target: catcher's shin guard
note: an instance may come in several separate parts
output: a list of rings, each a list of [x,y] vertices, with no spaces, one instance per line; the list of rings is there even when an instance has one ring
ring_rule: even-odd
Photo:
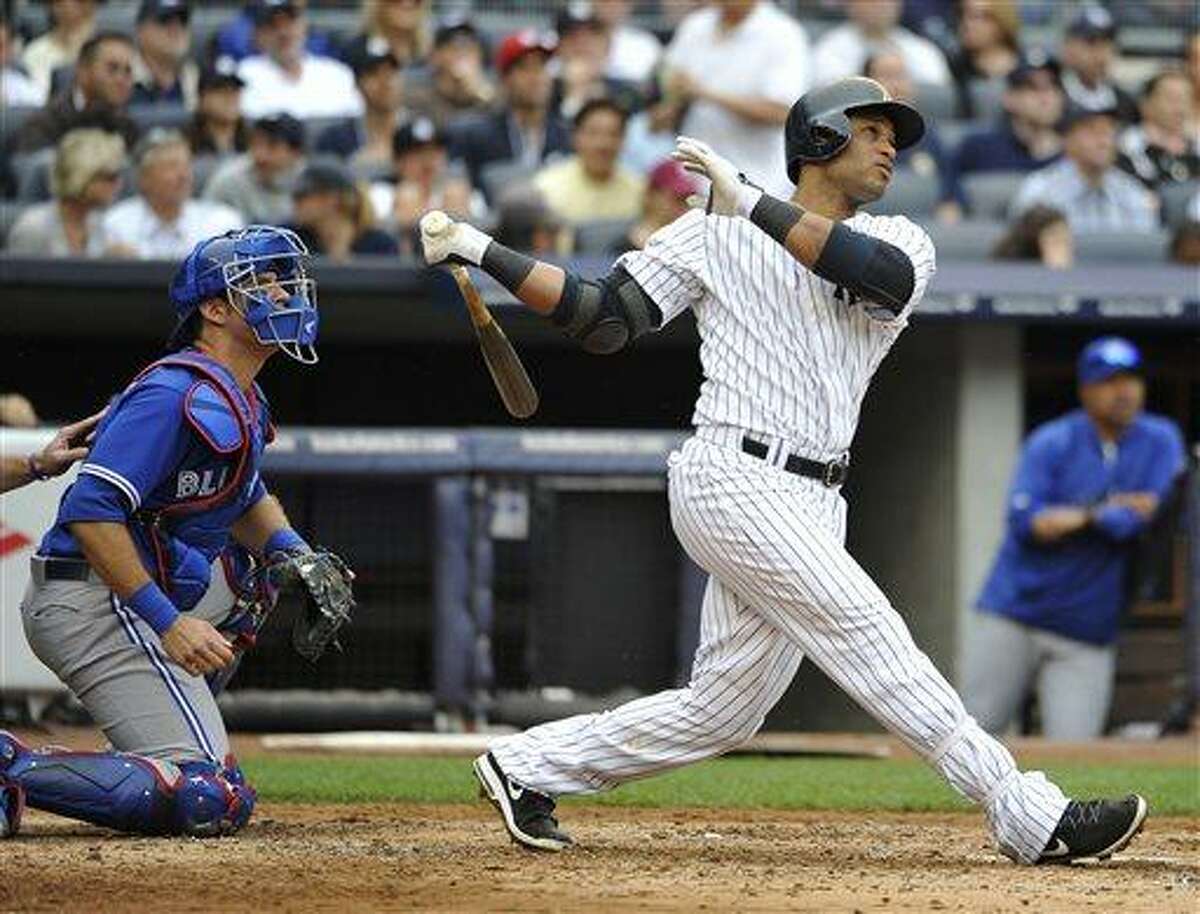
[[[142,834],[205,837],[235,832],[247,821],[255,803],[254,791],[243,783],[233,783],[214,763],[197,761],[173,764],[130,754],[108,752],[32,751],[8,732],[0,731],[0,773],[23,789],[28,806],[116,830]]]

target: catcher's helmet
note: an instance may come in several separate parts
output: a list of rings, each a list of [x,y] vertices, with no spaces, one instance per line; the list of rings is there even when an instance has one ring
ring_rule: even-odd
[[[915,108],[901,101],[893,100],[884,87],[873,79],[855,76],[843,79],[806,93],[790,108],[785,127],[785,149],[788,175],[793,183],[798,182],[801,165],[808,162],[819,162],[832,159],[847,146],[851,138],[850,114],[872,112],[884,115],[891,121],[895,130],[895,145],[897,150],[907,148],[920,140],[925,130],[923,118]]]

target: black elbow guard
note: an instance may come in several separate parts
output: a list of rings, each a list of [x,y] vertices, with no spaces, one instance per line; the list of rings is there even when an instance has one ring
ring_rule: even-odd
[[[622,350],[629,342],[661,324],[661,312],[624,268],[618,266],[598,283],[582,280],[568,271],[561,300],[551,318],[569,336],[579,341],[585,351],[595,354],[610,354]]]
[[[816,275],[845,288],[859,297],[883,307],[894,316],[900,314],[911,298],[915,287],[915,275],[911,259],[895,245],[850,229],[840,224],[835,224],[813,270]]]

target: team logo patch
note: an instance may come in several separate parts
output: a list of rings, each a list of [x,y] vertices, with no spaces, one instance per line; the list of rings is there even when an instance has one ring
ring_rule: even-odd
[[[223,467],[218,470],[212,469],[201,471],[186,470],[179,473],[177,477],[177,484],[175,496],[176,500],[210,496],[216,494],[224,486],[228,471],[228,467]]]

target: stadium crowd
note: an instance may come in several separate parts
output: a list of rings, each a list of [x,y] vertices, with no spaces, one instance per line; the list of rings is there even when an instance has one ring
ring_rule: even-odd
[[[703,189],[667,157],[678,133],[703,138],[773,193],[788,195],[780,131],[790,104],[809,87],[855,72],[871,76],[930,115],[931,127],[921,145],[902,154],[892,188],[875,211],[903,212],[930,226],[943,258],[1024,258],[1060,268],[1116,248],[1129,257],[1197,263],[1200,252],[1200,39],[1193,0],[1111,4],[1000,0],[714,0],[604,0],[558,4],[497,0],[469,4],[406,0],[332,4],[294,0],[251,0],[240,7],[176,0],[6,2],[0,32],[3,97],[0,236],[14,255],[179,258],[200,238],[227,227],[260,222],[290,224],[326,257],[413,254],[418,216],[433,206],[486,226],[508,242],[546,253],[601,253],[637,247]],[[1133,28],[1177,40],[1138,43]]]

